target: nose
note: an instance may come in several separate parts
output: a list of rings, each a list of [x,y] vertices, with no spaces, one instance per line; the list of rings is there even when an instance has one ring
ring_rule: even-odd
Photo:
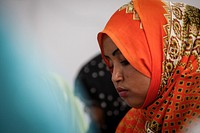
[[[119,82],[123,80],[123,76],[121,70],[120,69],[115,67],[114,69],[113,67],[112,78],[112,82],[114,83]]]

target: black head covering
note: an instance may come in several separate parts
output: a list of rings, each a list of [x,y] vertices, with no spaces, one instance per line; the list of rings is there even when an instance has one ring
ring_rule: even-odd
[[[118,124],[122,118],[130,108],[119,96],[116,90],[115,89],[113,84],[111,80],[111,74],[109,70],[102,59],[101,54],[99,54],[93,58],[82,67],[77,76],[75,82],[75,95],[78,96],[85,105],[90,107],[91,106],[98,106],[103,109],[104,113],[106,126],[104,126],[104,129],[100,129],[101,132],[110,133],[114,133],[116,128]]]

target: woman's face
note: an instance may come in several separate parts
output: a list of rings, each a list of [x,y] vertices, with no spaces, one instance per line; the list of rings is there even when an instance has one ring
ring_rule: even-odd
[[[114,43],[108,36],[105,36],[103,39],[103,47],[104,55],[107,60],[109,63],[109,67],[112,73],[112,80],[117,91],[120,96],[129,106],[134,107],[138,107],[142,106],[145,100],[149,86],[150,82],[150,78],[147,77],[135,69],[126,59],[115,44]]]

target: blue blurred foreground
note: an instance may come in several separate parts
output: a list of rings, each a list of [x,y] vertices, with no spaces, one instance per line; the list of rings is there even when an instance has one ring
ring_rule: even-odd
[[[82,117],[82,114],[78,104],[75,99],[73,94],[66,84],[64,80],[60,77],[54,74],[49,73],[47,67],[41,62],[43,62],[38,54],[34,53],[38,50],[31,47],[32,40],[28,43],[28,39],[20,38],[18,32],[12,27],[12,23],[6,19],[4,15],[0,14],[0,133],[81,133],[85,130]]]

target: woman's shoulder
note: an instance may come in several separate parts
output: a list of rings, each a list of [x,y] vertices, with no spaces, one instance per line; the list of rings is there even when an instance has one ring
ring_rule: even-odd
[[[124,132],[128,133],[131,132],[129,133],[134,132],[141,132],[141,133],[145,132],[145,118],[143,114],[141,109],[139,109],[131,108],[124,117],[119,124],[117,128],[116,133],[124,133]]]

